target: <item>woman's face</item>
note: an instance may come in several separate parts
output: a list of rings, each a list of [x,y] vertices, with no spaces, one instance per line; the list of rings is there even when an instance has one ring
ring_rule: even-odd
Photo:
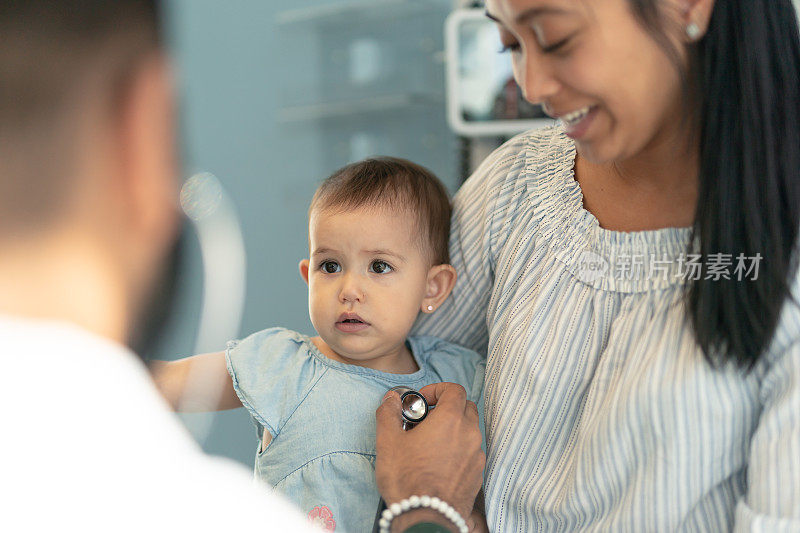
[[[547,114],[564,119],[568,134],[575,139],[581,155],[597,164],[628,159],[661,142],[674,142],[681,133],[676,130],[682,116],[680,76],[674,64],[648,31],[635,19],[627,0],[486,0],[487,14],[498,22],[502,44],[511,55],[515,78],[529,102],[542,104]],[[681,30],[680,0],[660,0],[673,24],[668,26],[667,35],[681,55],[681,62],[686,62]]]

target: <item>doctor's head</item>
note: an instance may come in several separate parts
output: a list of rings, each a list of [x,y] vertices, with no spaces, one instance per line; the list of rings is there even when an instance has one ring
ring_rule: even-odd
[[[449,262],[448,246],[451,208],[446,189],[430,171],[409,161],[395,158],[375,158],[351,164],[337,171],[319,186],[309,210],[309,258],[300,262],[300,274],[309,285],[309,309],[311,321],[321,337],[337,354],[353,359],[366,360],[385,354],[402,345],[420,311],[427,313],[434,312],[443,302],[454,286],[456,274]]]
[[[156,1],[152,0],[27,0],[23,2],[3,2],[0,8],[0,197],[0,254],[4,259],[3,309],[10,313],[45,317],[71,314],[79,322],[98,322],[102,333],[124,341],[130,333],[131,324],[157,277],[166,253],[174,239],[177,224],[174,107],[169,68],[160,42]],[[61,294],[67,287],[72,295]]]

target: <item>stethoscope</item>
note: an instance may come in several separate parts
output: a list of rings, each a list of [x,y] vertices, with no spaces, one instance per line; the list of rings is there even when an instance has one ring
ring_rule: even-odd
[[[400,394],[401,404],[402,430],[409,430],[424,420],[428,414],[431,408],[422,394],[415,390],[405,386],[396,386],[388,390],[395,391]],[[373,533],[380,532],[379,523],[382,513],[386,508],[385,502],[381,498],[377,511],[373,527]]]
[[[401,413],[402,417],[402,426],[403,430],[409,430],[421,422],[428,414],[430,408],[424,396],[417,391],[405,386],[396,386],[388,390],[395,391],[400,395],[402,409]]]

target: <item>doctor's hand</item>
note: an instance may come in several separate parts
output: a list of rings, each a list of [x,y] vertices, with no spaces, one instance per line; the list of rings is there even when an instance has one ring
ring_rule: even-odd
[[[413,495],[437,497],[454,507],[466,521],[470,516],[476,497],[482,485],[485,456],[481,448],[481,434],[478,424],[478,412],[475,403],[468,401],[464,387],[453,383],[437,383],[425,387],[420,390],[430,405],[437,405],[420,424],[407,431],[402,430],[400,395],[393,391],[388,392],[377,410],[376,475],[378,488],[387,506]],[[402,514],[395,522],[407,525],[422,521],[431,521],[452,525],[446,518],[431,510],[421,510]]]

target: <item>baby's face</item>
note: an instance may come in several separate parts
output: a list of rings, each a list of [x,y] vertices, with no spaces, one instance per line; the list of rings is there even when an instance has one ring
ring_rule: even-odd
[[[431,265],[414,240],[415,226],[411,217],[405,212],[382,208],[362,208],[348,212],[313,212],[309,223],[310,255],[308,274],[310,319],[321,338],[338,354],[347,358],[362,361],[380,357],[401,347],[420,310],[425,293],[428,271]]]

